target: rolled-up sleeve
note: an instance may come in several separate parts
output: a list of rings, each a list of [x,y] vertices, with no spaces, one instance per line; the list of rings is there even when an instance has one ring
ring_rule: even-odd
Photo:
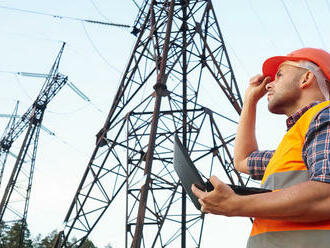
[[[248,168],[249,174],[253,179],[257,180],[261,180],[264,174],[266,168],[268,164],[274,153],[274,151],[272,150],[265,150],[263,151],[255,151],[251,153],[248,157]]]
[[[302,155],[309,172],[310,180],[323,182],[330,183],[330,111],[329,107],[320,112],[313,121],[312,121],[306,134]]]

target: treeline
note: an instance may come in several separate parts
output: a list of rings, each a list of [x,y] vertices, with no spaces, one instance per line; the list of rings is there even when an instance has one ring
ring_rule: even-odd
[[[17,222],[9,226],[3,223],[0,223],[0,248],[17,248],[20,242],[20,237],[21,223]],[[33,238],[32,237],[30,232],[28,228],[26,228],[24,235],[23,247],[19,248],[52,248],[57,235],[57,231],[55,230],[50,233],[44,237],[40,234]],[[93,242],[87,239],[81,247],[84,248],[99,248],[93,244]],[[110,244],[103,248],[113,248]],[[74,243],[75,239],[73,238],[70,243]],[[72,248],[78,248],[75,244]]]

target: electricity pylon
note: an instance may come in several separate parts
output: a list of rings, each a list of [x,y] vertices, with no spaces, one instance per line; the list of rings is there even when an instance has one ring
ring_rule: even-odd
[[[20,120],[15,123],[1,140],[1,156],[6,157],[13,142],[26,130],[25,136],[22,143],[21,147],[2,197],[0,204],[0,222],[21,222],[20,240],[17,247],[23,247],[24,237],[24,233],[26,229],[26,221],[34,172],[37,150],[40,131],[44,114],[48,104],[66,83],[68,78],[58,72],[59,63],[64,49],[65,43],[63,43],[59,53],[46,79],[38,96],[31,106],[20,119]]]
[[[183,189],[173,168],[173,150],[174,134],[178,134],[200,172],[205,178],[214,173],[227,182],[234,184],[246,184],[248,179],[243,179],[233,166],[232,147],[242,103],[238,87],[214,10],[210,0],[167,0],[163,1],[144,1],[144,5],[140,8],[139,19],[134,27],[134,34],[137,35],[137,40],[105,123],[97,135],[96,145],[64,221],[65,227],[60,231],[55,247],[81,246],[112,204],[122,204],[126,209],[126,247],[201,247],[204,215],[197,211]],[[126,193],[126,203],[114,201],[122,190]],[[104,226],[109,232],[119,225],[111,221],[108,227]],[[76,241],[72,243],[73,237]]]
[[[0,187],[2,181],[4,170],[8,155],[11,144],[8,143],[5,137],[7,137],[8,132],[13,129],[13,128],[15,125],[15,121],[17,117],[17,114],[19,102],[17,100],[13,113],[10,117],[6,127],[1,138],[0,143]]]

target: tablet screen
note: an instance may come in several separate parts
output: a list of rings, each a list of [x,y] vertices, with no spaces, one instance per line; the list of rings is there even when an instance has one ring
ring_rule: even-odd
[[[196,184],[197,187],[203,190],[207,189],[203,180],[198,171],[191,160],[188,154],[186,149],[184,148],[177,135],[175,135],[174,148],[174,168],[185,190],[191,199],[196,208],[199,209],[202,207],[198,201],[198,198],[192,193],[191,188],[192,184]]]

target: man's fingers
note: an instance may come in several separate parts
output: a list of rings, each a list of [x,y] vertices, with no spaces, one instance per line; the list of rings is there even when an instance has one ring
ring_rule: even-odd
[[[206,207],[205,203],[200,199],[198,199],[199,202],[201,206],[200,212],[201,210],[201,212],[206,214],[209,213],[208,209]]]
[[[211,176],[209,180],[212,184],[215,190],[223,192],[225,192],[229,190],[232,191],[230,187],[219,179],[219,178],[215,176]]]
[[[266,77],[263,75],[262,75],[259,74],[255,76],[250,79],[250,84],[255,85],[261,85],[269,83],[271,80],[272,79],[268,76]]]
[[[262,82],[262,84],[266,85],[267,84],[271,82],[271,78],[272,77],[268,76],[264,78]]]
[[[192,192],[198,197],[196,198],[200,198],[204,196],[203,195],[207,194],[203,191],[199,189],[193,184],[191,188]]]
[[[260,74],[256,75],[249,80],[250,84],[258,84],[262,83],[262,82],[264,78],[264,76]]]
[[[215,189],[216,187],[216,186],[225,184],[217,177],[213,175],[214,176],[211,176],[209,180],[213,186]]]

